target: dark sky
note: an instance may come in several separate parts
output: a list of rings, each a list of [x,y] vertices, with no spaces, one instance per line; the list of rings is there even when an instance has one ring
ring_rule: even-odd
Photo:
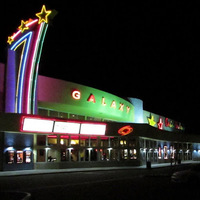
[[[167,1],[160,3],[160,1],[146,1],[146,3],[134,3],[128,4],[123,1],[108,4],[102,1],[65,1],[56,1],[52,3],[45,3],[45,1],[31,1],[15,0],[7,1],[4,0],[0,2],[2,11],[0,15],[1,19],[0,38],[0,62],[6,62],[6,46],[7,36],[12,35],[20,24],[22,19],[26,20],[30,18],[35,18],[35,13],[40,11],[43,3],[46,4],[47,9],[56,9],[58,13],[51,23],[48,30],[44,44],[40,65],[39,74],[74,82],[86,85],[109,92],[122,97],[135,97],[144,100],[144,109],[183,122],[186,127],[188,132],[193,132],[198,133],[198,122],[200,117],[199,88],[200,42],[199,38],[200,34],[200,1],[195,1],[188,2],[182,1]]]

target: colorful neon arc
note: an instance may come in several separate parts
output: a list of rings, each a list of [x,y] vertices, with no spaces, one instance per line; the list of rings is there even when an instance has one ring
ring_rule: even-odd
[[[13,51],[21,51],[19,66],[14,67],[19,71],[16,71],[17,77],[16,76],[17,81],[15,93],[15,112],[18,113],[34,114],[36,109],[36,94],[37,80],[39,63],[43,45],[44,40],[48,26],[48,18],[52,11],[46,9],[45,5],[43,5],[40,13],[35,14],[39,18],[33,20],[31,19],[27,21],[22,20],[17,32],[12,35],[8,37],[8,41],[7,41],[10,45],[9,49]]]
[[[22,107],[21,109],[22,103],[21,105],[23,92],[24,82],[24,76],[27,59],[28,53],[28,51],[30,47],[30,43],[32,36],[32,32],[29,32],[21,38],[13,45],[12,44],[11,50],[17,51],[15,50],[22,45],[23,45],[23,47],[21,55],[24,55],[21,58],[20,65],[19,63],[19,68],[17,80],[16,93],[15,111],[16,112],[22,113],[21,112]]]

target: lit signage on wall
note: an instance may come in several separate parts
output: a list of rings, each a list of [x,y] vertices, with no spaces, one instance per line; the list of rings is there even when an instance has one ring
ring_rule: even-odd
[[[154,121],[154,116],[152,115],[151,114],[149,118],[148,116],[148,121],[149,125],[153,126],[157,123]]]
[[[91,93],[87,100],[89,102],[91,102],[96,103],[95,96],[92,94]]]
[[[106,124],[104,123],[93,123],[79,122],[73,121],[75,122],[65,120],[61,121],[61,120],[46,118],[39,117],[35,117],[23,116],[21,119],[21,127],[20,131],[23,132],[29,132],[34,133],[32,132],[42,133],[46,133],[71,134],[75,134],[94,135],[105,135],[106,128]]]
[[[157,128],[161,130],[167,130],[164,127],[172,129],[175,129],[184,130],[183,125],[182,127],[181,123],[175,121],[168,118],[161,117],[159,116],[159,118],[158,117],[158,116],[155,115],[156,119],[157,117],[158,119],[155,122],[154,116],[153,114],[150,114],[150,117],[147,117],[148,121],[148,124],[154,127],[155,127],[156,123],[157,124]]]
[[[163,128],[163,120],[160,116],[159,121],[157,124],[158,126],[158,129],[162,130]]]
[[[110,108],[117,109],[121,111],[126,111],[126,113],[129,113],[130,112],[130,108],[129,106],[125,106],[124,104],[120,102],[118,104],[115,100],[111,100],[113,101],[109,104],[111,105],[107,104],[107,99],[104,97],[102,97],[101,100],[101,102],[100,102],[102,106],[110,106]],[[81,92],[78,90],[73,90],[71,94],[72,98],[76,100],[80,100],[81,98]],[[94,93],[93,95],[92,93],[88,96],[87,101],[93,103],[97,103]]]
[[[125,126],[119,129],[118,132],[120,135],[124,136],[129,134],[133,132],[133,128],[129,125]]]
[[[78,100],[81,98],[81,94],[79,90],[73,90],[71,96],[72,94],[73,99]]]

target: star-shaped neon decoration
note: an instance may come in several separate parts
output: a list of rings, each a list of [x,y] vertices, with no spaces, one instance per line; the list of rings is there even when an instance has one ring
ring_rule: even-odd
[[[28,30],[30,28],[25,25],[30,21],[27,21],[21,20],[21,24],[18,28],[19,31],[20,29],[22,33],[26,30]]]
[[[153,126],[157,123],[154,121],[154,116],[152,114],[148,119],[149,125]]]
[[[36,13],[36,15],[39,19],[38,24],[41,24],[43,22],[48,23],[48,17],[51,13],[53,11],[49,10],[47,12],[45,5],[43,5],[40,13]]]
[[[14,40],[12,36],[9,36],[7,42],[7,43],[11,45],[11,44]]]
[[[163,127],[163,120],[160,116],[159,121],[157,124],[158,125],[158,129],[161,129],[162,131]]]

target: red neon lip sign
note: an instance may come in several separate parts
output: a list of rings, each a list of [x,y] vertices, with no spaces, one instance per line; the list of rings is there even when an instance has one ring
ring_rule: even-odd
[[[125,126],[119,129],[118,132],[119,134],[124,136],[129,134],[134,131],[133,130],[133,129],[130,125],[126,125],[128,126]]]

